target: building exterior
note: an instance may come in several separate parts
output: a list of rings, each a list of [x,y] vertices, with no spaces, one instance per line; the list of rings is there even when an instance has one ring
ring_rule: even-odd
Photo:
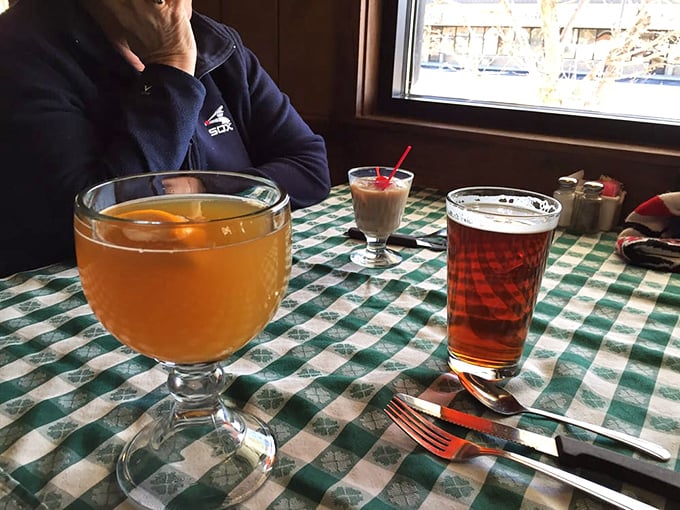
[[[537,71],[544,73],[558,72],[563,76],[583,76],[592,73],[606,73],[619,79],[628,79],[642,76],[680,78],[680,2],[655,0],[643,2],[628,0],[558,2],[554,0],[430,0],[421,16],[423,37],[421,55],[423,65],[455,69],[475,69],[493,72],[522,73]]]

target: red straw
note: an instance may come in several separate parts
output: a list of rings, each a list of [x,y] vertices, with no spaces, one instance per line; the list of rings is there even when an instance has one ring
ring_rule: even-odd
[[[407,146],[401,157],[396,164],[388,178],[388,181],[392,179],[410,151],[412,147],[411,145]]]

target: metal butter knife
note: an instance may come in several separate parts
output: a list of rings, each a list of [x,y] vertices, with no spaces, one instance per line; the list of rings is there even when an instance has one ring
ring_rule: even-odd
[[[444,251],[447,249],[446,236],[435,234],[427,236],[416,236],[393,233],[387,238],[387,244],[392,245],[419,248],[425,248],[437,251]],[[357,228],[353,227],[348,229],[344,234],[353,239],[362,240],[366,239],[364,234]]]
[[[680,473],[660,467],[654,463],[637,459],[582,441],[565,436],[549,437],[462,412],[398,392],[396,396],[413,408],[424,413],[467,428],[526,446],[545,454],[555,457],[560,465],[568,467],[578,467],[608,475],[616,479],[627,482],[668,498],[680,499]]]

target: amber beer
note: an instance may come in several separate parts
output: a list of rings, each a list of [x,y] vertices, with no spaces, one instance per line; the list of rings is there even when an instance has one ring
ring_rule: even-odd
[[[448,236],[448,330],[449,364],[453,371],[466,371],[491,379],[510,377],[516,373],[526,339],[549,250],[553,232],[559,219],[560,204],[552,198],[527,191],[501,188],[467,188],[453,191],[447,196]]]

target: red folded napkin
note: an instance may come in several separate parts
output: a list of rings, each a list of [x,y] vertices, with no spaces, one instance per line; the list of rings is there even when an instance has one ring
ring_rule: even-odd
[[[674,272],[680,272],[680,192],[670,192],[655,196],[640,205],[626,218],[623,231],[619,234],[616,245],[616,251],[623,259],[632,264],[649,268]]]

